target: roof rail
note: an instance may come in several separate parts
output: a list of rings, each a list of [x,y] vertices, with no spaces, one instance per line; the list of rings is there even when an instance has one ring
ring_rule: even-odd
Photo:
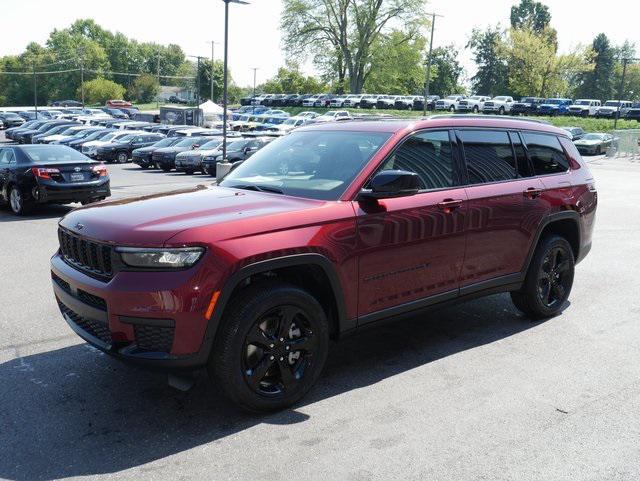
[[[436,115],[432,115],[428,117],[424,117],[421,119],[429,119],[452,118],[459,118],[482,119],[503,120],[514,121],[533,122],[542,124],[551,125],[551,123],[545,120],[538,119],[527,117],[508,117],[497,115],[488,115],[484,114],[480,115],[474,114],[440,114]]]

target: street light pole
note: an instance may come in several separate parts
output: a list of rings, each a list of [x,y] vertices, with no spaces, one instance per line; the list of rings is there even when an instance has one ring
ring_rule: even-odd
[[[33,74],[34,94],[34,103],[35,115],[36,119],[38,118],[37,101],[37,81],[36,70],[35,59],[32,65],[33,67]]]
[[[256,73],[258,69],[259,68],[252,68],[254,74],[253,77],[253,97],[257,96],[256,95]]]
[[[226,163],[227,144],[227,140],[226,136],[227,132],[227,115],[228,93],[228,27],[229,7],[229,3],[248,4],[248,2],[241,0],[223,0],[225,4],[224,50],[224,61],[223,84],[223,130],[222,153],[222,161]]]
[[[429,50],[427,60],[426,74],[424,92],[423,116],[426,116],[430,82],[430,77],[432,57],[433,43],[435,23],[436,16],[441,17],[443,16],[432,13],[431,31],[430,38]]]

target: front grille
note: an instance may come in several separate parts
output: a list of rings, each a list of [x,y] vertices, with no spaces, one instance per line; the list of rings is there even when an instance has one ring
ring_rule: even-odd
[[[173,344],[174,332],[174,327],[164,327],[140,325],[134,325],[134,329],[136,341],[138,348],[146,351],[170,353]]]
[[[108,325],[101,322],[85,318],[76,313],[58,300],[59,307],[62,313],[81,329],[96,338],[107,344],[111,344],[112,340]]]
[[[85,240],[60,228],[58,232],[61,252],[65,260],[76,267],[93,275],[101,277],[110,277],[113,275],[112,264],[112,249],[110,246],[91,241]]]
[[[60,286],[63,290],[67,292],[71,292],[70,284],[59,277],[53,273],[52,274],[52,278],[54,282]]]

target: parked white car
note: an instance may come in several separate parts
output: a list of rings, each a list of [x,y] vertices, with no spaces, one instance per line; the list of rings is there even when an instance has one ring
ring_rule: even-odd
[[[348,111],[329,111],[324,114],[314,119],[312,123],[320,123],[334,121],[348,120],[352,118]]]
[[[466,112],[477,113],[483,110],[485,102],[491,100],[491,97],[487,96],[477,95],[472,95],[474,96],[467,97],[457,102],[455,106],[455,111]]]
[[[515,103],[513,97],[509,96],[498,96],[490,100],[485,101],[482,111],[482,113],[503,115],[510,112],[513,105]]]
[[[456,110],[456,106],[458,102],[466,98],[464,95],[450,95],[442,99],[436,101],[435,106],[435,110],[447,110],[453,112]]]
[[[363,95],[352,94],[347,96],[342,106],[345,108],[358,108],[360,107],[360,103],[363,97]]]
[[[313,119],[321,115],[316,112],[312,111],[304,111],[299,113],[298,113],[296,117],[302,117],[308,119]]]
[[[268,128],[265,130],[272,132],[287,133],[312,121],[310,118],[304,117],[295,116],[289,118],[282,123]]]
[[[344,95],[333,98],[330,102],[330,107],[333,108],[340,108],[344,106],[344,102],[345,102],[347,98],[348,97]]]
[[[43,143],[51,143],[65,139],[71,137],[81,130],[85,130],[91,128],[85,125],[81,125],[79,126],[72,126],[60,133],[44,137],[41,141]]]
[[[598,110],[602,105],[600,100],[592,99],[578,99],[572,104],[568,107],[567,112],[568,115],[579,116],[584,117],[591,116],[595,116]]]
[[[311,97],[309,97],[303,100],[302,105],[304,107],[313,107],[316,101],[318,100],[319,96],[320,95],[315,95]]]

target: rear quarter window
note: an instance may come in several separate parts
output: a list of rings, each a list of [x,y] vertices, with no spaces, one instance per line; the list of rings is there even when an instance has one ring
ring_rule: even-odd
[[[553,135],[532,133],[523,133],[523,137],[535,175],[539,175],[560,174],[568,171],[569,167],[569,162],[561,145],[557,137]]]

